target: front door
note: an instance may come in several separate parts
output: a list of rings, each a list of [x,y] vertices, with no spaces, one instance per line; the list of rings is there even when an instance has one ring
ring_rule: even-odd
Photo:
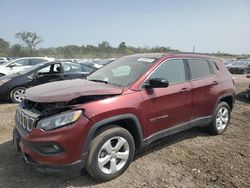
[[[143,112],[145,123],[148,128],[148,134],[151,135],[165,129],[184,123],[188,123],[191,117],[192,111],[191,112],[192,100],[191,85],[187,78],[185,65],[182,59],[170,59],[165,62],[158,67],[148,79],[149,80],[153,78],[166,78],[169,82],[169,86],[165,88],[142,89],[142,95],[145,101],[140,105]]]
[[[20,59],[15,61],[6,67],[8,67],[8,69],[7,74],[11,74],[22,71],[23,70],[30,67],[30,63],[29,65],[30,60],[28,59]]]
[[[63,77],[61,71],[61,64],[57,63],[55,64],[49,65],[38,70],[35,76],[34,83],[34,85],[38,85],[51,82],[63,80]]]

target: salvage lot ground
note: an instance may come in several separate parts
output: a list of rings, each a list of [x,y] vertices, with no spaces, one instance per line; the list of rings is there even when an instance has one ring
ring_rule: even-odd
[[[158,141],[136,155],[135,159],[125,173],[118,178],[109,182],[103,183],[99,183],[95,181],[87,174],[56,175],[41,174],[35,171],[28,165],[24,163],[16,152],[11,141],[12,137],[12,131],[14,124],[14,116],[16,105],[12,104],[0,104],[0,187],[77,187],[84,187],[88,186],[99,187],[192,187],[249,187],[250,181],[250,101],[245,100],[243,93],[248,86],[249,80],[243,75],[235,75],[236,79],[237,99],[233,112],[230,126],[225,134],[221,136],[211,136],[202,129],[196,128],[174,135],[162,140]]]

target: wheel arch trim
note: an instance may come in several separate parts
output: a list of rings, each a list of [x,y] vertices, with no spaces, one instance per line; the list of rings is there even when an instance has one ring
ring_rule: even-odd
[[[143,133],[140,122],[139,121],[137,117],[133,114],[120,114],[122,115],[118,115],[107,118],[100,121],[96,123],[92,126],[91,127],[88,134],[86,138],[86,140],[83,147],[83,153],[87,153],[89,149],[90,144],[93,139],[96,132],[99,128],[103,127],[108,124],[112,124],[111,123],[123,120],[128,120],[128,119],[133,121],[135,126],[136,127],[134,127],[138,134],[139,138],[139,144],[140,146],[143,142]]]
[[[224,98],[231,97],[232,99],[232,108],[230,110],[232,111],[235,101],[235,94],[229,93],[227,94],[226,94],[219,96],[217,100],[213,109],[213,113],[214,111],[220,102],[223,101]],[[231,105],[229,104],[228,104],[229,106]]]

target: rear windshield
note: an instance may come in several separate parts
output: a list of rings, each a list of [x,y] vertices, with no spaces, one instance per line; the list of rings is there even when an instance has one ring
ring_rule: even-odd
[[[97,80],[105,82],[109,84],[120,86],[125,87],[123,86],[128,86],[133,83],[139,78],[153,65],[156,60],[157,59],[151,58],[139,57],[131,56],[127,56],[118,59],[103,67],[86,78],[89,80]]]

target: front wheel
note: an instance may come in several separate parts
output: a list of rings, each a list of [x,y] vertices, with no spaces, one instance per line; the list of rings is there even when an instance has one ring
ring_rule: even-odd
[[[211,133],[216,134],[223,134],[227,128],[230,120],[231,115],[230,114],[230,109],[229,105],[225,102],[220,102],[216,108],[213,115],[213,120],[210,126]]]
[[[10,93],[10,98],[12,102],[16,103],[20,103],[24,98],[24,96],[26,89],[25,87],[17,87],[13,89],[12,89]]]
[[[102,132],[96,137],[95,137],[91,143],[89,152],[86,164],[86,169],[91,176],[100,181],[107,181],[115,178],[122,174],[127,168],[132,160],[134,156],[135,147],[134,140],[132,136],[126,129],[119,127],[114,127],[116,128],[111,128]]]

